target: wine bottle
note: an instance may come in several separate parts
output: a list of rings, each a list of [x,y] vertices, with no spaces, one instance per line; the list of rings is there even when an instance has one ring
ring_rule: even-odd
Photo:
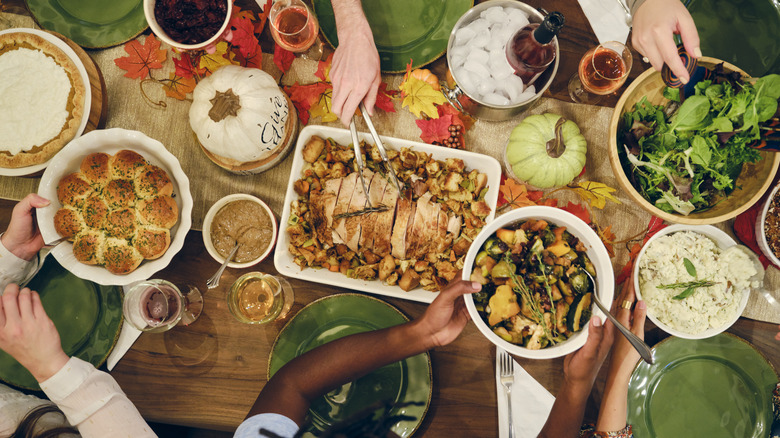
[[[552,12],[545,17],[542,23],[531,23],[516,32],[506,45],[506,52],[508,61],[515,71],[516,75],[522,79],[526,87],[533,83],[555,59],[555,46],[552,41],[564,24],[564,16],[558,12]]]

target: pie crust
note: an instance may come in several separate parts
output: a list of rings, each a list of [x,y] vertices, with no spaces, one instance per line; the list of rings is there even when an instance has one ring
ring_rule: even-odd
[[[0,55],[23,48],[34,50],[39,50],[64,69],[69,79],[71,87],[66,108],[69,114],[59,134],[45,143],[34,147],[28,151],[23,151],[13,156],[7,151],[0,151],[0,167],[9,168],[16,168],[30,166],[44,163],[50,159],[63,147],[76,136],[85,110],[85,85],[74,61],[58,47],[52,43],[37,35],[21,32],[14,32],[0,35]]]

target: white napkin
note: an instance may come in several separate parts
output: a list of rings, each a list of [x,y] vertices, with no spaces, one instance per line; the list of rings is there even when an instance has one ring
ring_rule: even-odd
[[[131,347],[140,335],[142,332],[131,325],[125,319],[122,326],[119,337],[115,346],[108,358],[106,362],[108,371],[111,371],[118,362]],[[135,282],[128,285],[123,286],[123,289],[125,296],[131,287],[139,282]]]
[[[622,6],[618,2],[623,0],[578,0],[579,3],[600,43],[611,41],[617,41],[625,44],[630,30],[630,26],[627,22],[628,18],[626,13]]]
[[[516,438],[536,438],[543,427],[556,398],[529,374],[515,361],[514,366],[514,382],[511,395],[512,399],[513,423]],[[509,437],[506,396],[504,387],[500,381],[500,373],[498,360],[496,366],[496,376],[499,434],[499,438],[505,438]],[[500,347],[496,347],[498,356]]]

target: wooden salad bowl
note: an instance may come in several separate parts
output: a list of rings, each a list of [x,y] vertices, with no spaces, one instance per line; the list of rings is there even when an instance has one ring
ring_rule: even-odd
[[[609,157],[612,168],[621,188],[632,200],[649,213],[671,223],[698,225],[719,223],[735,217],[748,209],[760,199],[770,186],[780,164],[780,154],[766,151],[759,151],[761,158],[755,163],[746,163],[736,183],[736,187],[730,195],[708,210],[691,214],[687,216],[675,213],[668,213],[656,207],[647,200],[635,189],[625,173],[619,157],[617,137],[619,123],[626,110],[632,110],[645,95],[651,104],[659,105],[667,100],[662,96],[665,85],[661,77],[661,73],[651,68],[640,75],[629,85],[619,100],[611,119],[609,129]],[[699,65],[712,68],[723,61],[714,58],[703,57],[698,60]],[[736,71],[747,77],[745,72],[728,62],[724,62],[724,69],[728,71]]]

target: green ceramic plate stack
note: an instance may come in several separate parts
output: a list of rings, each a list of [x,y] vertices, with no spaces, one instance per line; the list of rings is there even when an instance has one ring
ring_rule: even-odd
[[[89,281],[78,278],[65,269],[52,257],[47,257],[44,266],[27,286],[39,293],[45,310],[57,328],[66,354],[78,357],[98,367],[103,364],[116,343],[122,324],[122,289],[115,286],[101,286]],[[4,352],[0,350],[0,380],[18,387],[34,390],[40,389],[36,381],[29,372],[16,361]]]
[[[312,404],[309,411],[312,421],[309,432],[321,431],[333,424],[347,418],[380,400],[389,400],[395,403],[416,402],[421,404],[392,409],[391,415],[402,414],[417,418],[410,421],[401,421],[391,429],[401,437],[408,437],[417,430],[428,409],[432,393],[431,364],[429,355],[424,353],[387,366],[327,394]],[[320,299],[306,306],[287,323],[275,341],[269,361],[268,375],[269,379],[287,362],[316,347],[349,335],[393,326],[407,322],[407,318],[397,309],[378,299],[356,294],[339,294]]]

